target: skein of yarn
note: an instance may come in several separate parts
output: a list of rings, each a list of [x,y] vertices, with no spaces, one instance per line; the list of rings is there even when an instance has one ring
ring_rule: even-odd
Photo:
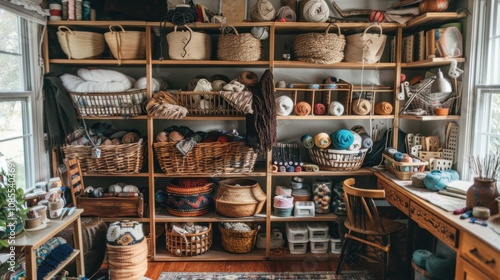
[[[251,34],[256,38],[260,40],[266,40],[269,36],[269,32],[267,27],[263,27],[259,26],[260,27],[253,27],[251,30]]]
[[[337,116],[341,116],[344,112],[344,107],[341,103],[337,101],[332,101],[334,102],[331,102],[328,109],[328,113],[331,115]]]
[[[326,106],[321,103],[316,103],[314,106],[313,114],[314,113],[316,115],[324,115],[326,111]]]
[[[334,132],[330,135],[331,141],[332,146],[336,149],[341,150],[345,150],[347,149],[353,144],[354,140],[354,136],[350,130],[345,129],[341,129]]]
[[[371,109],[372,108],[371,103],[369,100],[361,98],[357,99],[359,100],[353,101],[352,108],[352,110],[355,114],[360,115],[366,115],[370,113]]]
[[[297,20],[296,15],[296,14],[290,7],[286,6],[283,6],[279,8],[276,15],[276,18],[279,22],[279,20],[283,19],[287,22],[294,22]]]
[[[294,113],[299,116],[306,116],[310,114],[312,109],[311,110],[311,106],[309,103],[302,101],[297,103],[294,109]]]
[[[314,147],[315,143],[314,144],[314,139],[311,134],[306,134],[301,137],[301,143],[302,143],[304,147],[309,149]]]
[[[293,110],[293,100],[289,97],[285,95],[284,95],[277,97],[275,100],[276,107],[276,111],[277,115],[282,116],[286,116],[290,115]]]
[[[327,148],[329,147],[331,143],[331,139],[329,135],[326,133],[322,132],[314,136],[314,141],[315,145],[319,148]]]
[[[362,140],[362,148],[368,149],[372,147],[373,145],[373,141],[368,134],[362,125],[356,125],[351,128],[351,130],[355,132],[361,136]]]
[[[275,18],[276,14],[276,11],[273,5],[267,0],[258,0],[252,7],[250,13],[250,17],[252,21],[260,22],[265,21],[271,21]]]
[[[375,106],[375,114],[380,115],[388,115],[392,113],[393,107],[391,103],[382,101],[382,102],[377,103]]]
[[[358,151],[362,146],[362,139],[360,135],[353,131],[350,132],[354,135],[354,139],[353,143],[349,146],[348,150],[353,151]]]
[[[302,0],[301,3],[305,1],[302,11],[303,21],[310,22],[325,22],[328,20],[329,16],[329,9],[327,4],[326,1],[322,0],[310,0],[306,1]]]

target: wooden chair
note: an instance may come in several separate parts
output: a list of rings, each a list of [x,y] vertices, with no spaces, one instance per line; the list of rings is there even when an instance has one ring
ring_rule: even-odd
[[[343,267],[347,258],[357,252],[353,247],[353,243],[356,243],[362,247],[371,246],[376,249],[381,250],[382,254],[381,259],[360,254],[361,257],[371,260],[380,261],[384,264],[383,271],[383,275],[385,279],[388,270],[389,260],[389,254],[391,247],[391,241],[397,233],[405,228],[405,224],[378,216],[379,213],[373,199],[381,199],[385,198],[385,191],[373,189],[362,189],[354,187],[355,182],[355,178],[348,178],[343,183],[343,188],[346,207],[347,217],[344,224],[348,231],[345,235],[340,258],[336,273],[340,275]],[[394,252],[397,253],[397,246],[394,246]]]
[[[78,207],[77,202],[77,196],[83,193],[85,188],[82,174],[79,161],[77,158],[70,158],[65,160],[65,164],[67,172],[68,181],[73,203],[73,205],[76,209]]]

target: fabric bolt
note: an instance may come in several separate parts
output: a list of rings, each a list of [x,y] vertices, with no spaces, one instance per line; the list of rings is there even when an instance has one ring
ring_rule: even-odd
[[[341,129],[332,133],[330,136],[333,147],[334,147],[339,150],[345,150],[349,148],[353,143],[354,141],[354,137],[351,131],[346,129]]]

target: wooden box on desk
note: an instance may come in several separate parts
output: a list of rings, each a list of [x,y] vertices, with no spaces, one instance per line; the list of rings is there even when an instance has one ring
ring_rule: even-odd
[[[136,196],[117,196],[93,198],[80,195],[76,196],[78,208],[85,209],[81,216],[95,216],[105,218],[128,217],[135,217],[142,218],[144,214],[144,203],[143,194],[141,192]]]
[[[411,155],[412,159],[415,158],[419,160],[419,162],[398,162],[388,155],[382,153],[384,160],[384,164],[386,168],[398,178],[402,180],[411,180],[412,175],[418,172],[423,172],[428,164],[428,162],[417,158]]]

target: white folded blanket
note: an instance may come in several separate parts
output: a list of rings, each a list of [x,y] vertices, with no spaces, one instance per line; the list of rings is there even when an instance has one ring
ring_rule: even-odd
[[[64,74],[60,77],[65,88],[70,92],[89,93],[123,92],[129,90],[135,82],[134,79],[124,74],[114,70],[96,69],[88,69],[82,68],[77,71],[77,76],[70,74]]]
[[[153,76],[152,81],[153,92],[159,91],[162,90],[166,90],[168,89],[168,85],[166,82],[159,78],[154,78]],[[141,89],[146,89],[147,87],[147,77],[140,77],[134,84],[134,88]]]

